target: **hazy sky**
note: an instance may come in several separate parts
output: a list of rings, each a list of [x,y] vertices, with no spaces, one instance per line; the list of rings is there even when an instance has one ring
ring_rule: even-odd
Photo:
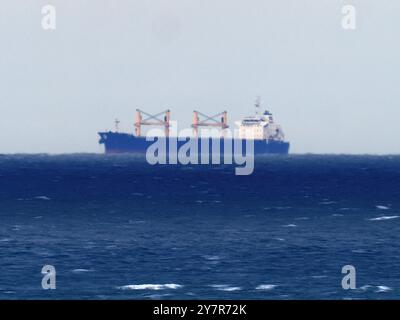
[[[135,109],[139,107],[154,113],[169,107],[182,128],[190,125],[194,108],[210,114],[228,109],[230,123],[254,112],[253,104],[257,95],[262,97],[263,106],[272,110],[291,144],[291,151],[298,153],[400,153],[400,0],[240,0],[45,0],[2,0],[0,6],[0,153],[31,152],[101,152],[96,131],[113,128],[114,118],[120,118],[122,129],[133,132]],[[56,7],[56,31],[46,31],[41,28],[41,7],[50,3]],[[354,5],[357,11],[356,30],[343,30],[342,25],[342,7],[346,4]]]

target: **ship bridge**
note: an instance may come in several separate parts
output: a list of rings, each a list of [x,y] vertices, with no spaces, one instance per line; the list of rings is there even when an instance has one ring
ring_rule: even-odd
[[[265,110],[260,116],[258,111],[260,107],[260,102],[258,98],[255,105],[256,109],[256,114],[253,116],[244,117],[242,121],[237,123],[239,126],[239,138],[244,139],[265,140],[284,141],[284,134],[282,129],[280,125],[275,123],[271,111]]]

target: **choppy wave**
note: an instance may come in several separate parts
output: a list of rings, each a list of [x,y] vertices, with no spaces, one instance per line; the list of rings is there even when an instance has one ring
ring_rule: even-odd
[[[143,157],[119,155],[76,155],[72,156],[0,156],[1,178],[0,238],[2,277],[0,299],[15,298],[4,291],[10,288],[16,291],[15,297],[21,299],[42,299],[49,295],[40,288],[40,274],[36,286],[30,286],[32,272],[40,272],[39,262],[54,264],[57,270],[67,267],[62,283],[72,284],[65,290],[53,290],[52,295],[55,299],[130,298],[156,298],[187,299],[189,291],[198,299],[235,297],[242,299],[287,299],[340,299],[345,297],[398,299],[399,277],[392,267],[400,264],[397,241],[400,219],[400,157],[305,156],[269,157],[256,161],[254,174],[239,179],[232,170],[210,170],[204,166],[195,166],[185,173],[176,166],[149,166]],[[374,284],[364,290],[360,288],[346,292],[340,289],[340,267],[346,263],[353,264],[364,273],[357,285]],[[18,285],[12,283],[16,273]],[[372,170],[359,171],[364,166]]]
[[[337,203],[336,201],[323,201],[318,204],[325,205],[329,205]]]
[[[118,287],[119,289],[126,290],[154,290],[173,289],[178,289],[183,287],[182,285],[171,283],[167,284],[140,284],[126,285]]]
[[[165,294],[155,294],[147,295],[144,297],[150,299],[154,300],[158,300],[163,299],[166,297],[171,296],[171,294],[167,293],[163,293]]]
[[[390,220],[399,218],[400,216],[382,216],[378,217],[369,219],[369,221],[377,221]]]
[[[73,269],[72,272],[77,273],[93,272],[95,270],[90,269],[78,268],[77,269]]]
[[[263,284],[259,285],[254,289],[259,290],[264,290],[266,291],[271,290],[277,287],[277,285],[271,284]]]
[[[229,292],[238,291],[242,290],[242,288],[237,286],[233,286],[222,284],[224,285],[217,284],[215,285],[210,285],[210,287],[215,288],[217,290],[221,291],[225,291]]]
[[[375,288],[374,292],[376,293],[380,293],[392,291],[393,289],[391,287],[382,285],[375,286],[369,285],[365,285],[359,288],[359,289],[363,291],[369,291],[374,289]]]
[[[381,205],[377,205],[376,208],[380,210],[388,210],[391,209],[387,206]]]
[[[34,199],[41,200],[51,200],[51,198],[47,196],[41,195],[43,196],[35,196]]]
[[[210,261],[217,261],[221,259],[220,256],[216,255],[204,255],[203,258]]]
[[[314,279],[321,279],[326,278],[329,276],[325,275],[315,275],[311,277]]]
[[[391,287],[385,286],[380,285],[380,286],[375,287],[378,289],[376,291],[377,293],[384,292],[392,291],[393,289]]]

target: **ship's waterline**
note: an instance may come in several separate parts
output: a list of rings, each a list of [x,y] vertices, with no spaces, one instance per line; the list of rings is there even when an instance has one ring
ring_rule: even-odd
[[[208,144],[212,146],[212,140],[215,140],[214,143],[220,143],[219,150],[227,150],[230,145],[241,145],[242,152],[247,152],[246,145],[246,141],[250,141],[253,146],[254,155],[269,154],[288,154],[290,145],[289,142],[282,141],[266,140],[238,139],[229,139],[228,143],[225,143],[226,138],[195,138],[187,137],[183,138],[171,137],[173,139],[177,139],[177,150],[190,139],[197,141],[199,153],[202,154],[202,146],[206,146],[208,140]],[[99,132],[100,139],[99,143],[104,145],[105,149],[105,153],[134,153],[145,154],[148,148],[153,144],[154,140],[146,140],[152,138],[163,140],[166,137],[138,137],[131,134],[108,131],[109,132]],[[169,153],[170,144],[167,137],[166,148]],[[212,147],[209,149],[204,149],[213,151]]]

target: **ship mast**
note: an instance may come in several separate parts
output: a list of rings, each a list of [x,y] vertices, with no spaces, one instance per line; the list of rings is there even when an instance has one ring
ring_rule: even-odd
[[[120,121],[117,119],[116,118],[114,124],[115,122],[115,132],[118,132],[119,130],[119,125]]]
[[[261,99],[259,96],[256,98],[255,105],[255,113],[257,117],[259,114]]]

